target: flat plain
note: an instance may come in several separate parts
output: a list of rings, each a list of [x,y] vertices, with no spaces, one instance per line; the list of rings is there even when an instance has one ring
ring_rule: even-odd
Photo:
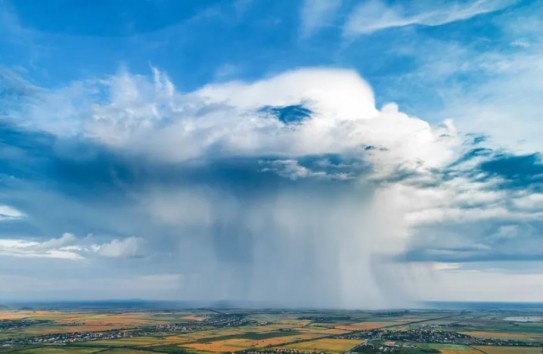
[[[543,320],[539,309],[455,309],[447,310],[425,309],[378,311],[355,311],[272,309],[262,310],[211,308],[185,309],[161,309],[110,307],[80,308],[73,306],[60,308],[29,308],[3,307],[0,311],[0,352],[25,354],[34,353],[243,353],[426,353],[480,353],[495,354],[518,353],[524,354],[543,353]]]

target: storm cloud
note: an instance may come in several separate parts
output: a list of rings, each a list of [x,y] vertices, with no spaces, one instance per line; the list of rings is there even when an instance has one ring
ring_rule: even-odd
[[[41,262],[51,283],[72,283],[76,274],[90,275],[109,297],[127,297],[110,279],[147,279],[157,292],[133,288],[136,296],[165,298],[179,300],[232,300],[283,306],[383,307],[408,305],[420,299],[437,269],[493,261],[531,261],[543,258],[540,247],[542,231],[542,165],[540,153],[519,155],[489,145],[466,132],[457,132],[452,121],[433,126],[425,120],[402,113],[394,102],[377,108],[371,87],[354,71],[329,68],[304,68],[249,82],[212,83],[190,92],[180,92],[166,74],[155,68],[149,77],[122,71],[116,75],[74,83],[54,90],[18,88],[23,104],[9,106],[0,123],[0,234],[0,269],[5,273],[13,259],[29,261],[10,276],[30,277],[30,268]],[[63,270],[62,262],[72,262],[69,271]]]

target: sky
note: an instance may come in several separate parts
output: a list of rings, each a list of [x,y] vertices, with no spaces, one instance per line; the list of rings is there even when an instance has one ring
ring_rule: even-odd
[[[113,0],[0,0],[0,301],[139,299],[239,303],[254,306],[352,308],[385,308],[414,306],[422,301],[539,301],[543,290],[543,121],[542,2],[534,0],[412,1],[358,0],[239,0],[235,1]]]

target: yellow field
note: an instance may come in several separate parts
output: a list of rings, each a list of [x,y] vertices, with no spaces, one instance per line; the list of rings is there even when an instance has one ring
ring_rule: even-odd
[[[219,337],[233,335],[237,335],[242,334],[248,332],[255,332],[247,327],[243,328],[239,328],[219,329],[207,330],[203,331],[177,335],[176,337],[182,339],[186,339],[192,341],[200,340],[205,338],[209,338],[210,342],[215,337]]]
[[[304,342],[291,344],[280,347],[283,349],[289,349],[305,351],[312,351],[335,352],[344,352],[364,342],[361,340],[341,339],[327,338]]]
[[[34,336],[80,332],[96,332],[137,328],[147,324],[152,324],[169,323],[160,319],[153,319],[150,313],[104,313],[72,312],[50,311],[2,311],[0,314],[0,320],[12,320],[24,318],[38,320],[49,320],[53,323],[21,329],[19,333],[30,336]]]
[[[381,322],[364,322],[360,323],[356,323],[351,325],[343,325],[337,326],[334,328],[338,329],[341,329],[350,331],[367,330],[379,328],[383,327],[385,324]]]
[[[0,320],[6,320],[21,319],[27,317],[29,316],[24,312],[19,311],[15,312],[11,311],[0,311]]]
[[[245,339],[230,339],[226,340],[221,340],[213,342],[207,343],[192,343],[183,345],[184,348],[189,348],[197,350],[205,351],[218,352],[225,352],[238,351],[250,347],[250,341]]]
[[[181,344],[182,347],[197,350],[216,352],[235,351],[243,350],[249,348],[263,348],[271,346],[275,346],[289,343],[301,340],[314,339],[321,337],[322,335],[306,333],[308,334],[293,335],[261,339],[258,340],[242,338],[235,338],[215,341],[207,343],[189,343]]]
[[[336,328],[314,327],[303,327],[301,328],[296,328],[296,331],[302,332],[313,333],[328,335],[337,334],[343,334],[351,332],[351,330],[342,329]]]

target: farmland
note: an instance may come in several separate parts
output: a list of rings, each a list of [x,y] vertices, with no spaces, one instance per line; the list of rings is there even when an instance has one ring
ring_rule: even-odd
[[[539,309],[455,309],[447,310],[423,309],[384,311],[284,310],[262,310],[199,308],[195,309],[130,307],[104,307],[82,308],[74,305],[60,308],[47,307],[31,308],[3,307],[0,311],[0,352],[13,353],[213,353],[233,352],[242,353],[381,353],[485,353],[489,354],[522,353],[543,353],[543,320]]]

